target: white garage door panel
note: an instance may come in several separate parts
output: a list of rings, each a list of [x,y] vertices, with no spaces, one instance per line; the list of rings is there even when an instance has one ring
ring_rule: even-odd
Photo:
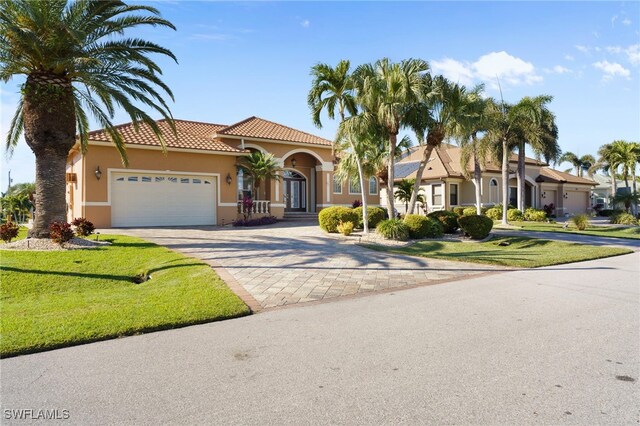
[[[214,177],[162,174],[130,173],[113,173],[111,185],[112,226],[164,226],[187,225],[212,225],[216,223],[216,196],[215,192],[216,182]]]
[[[567,198],[565,201],[565,208],[564,212],[571,214],[585,214],[587,207],[588,192],[571,191],[567,191]]]

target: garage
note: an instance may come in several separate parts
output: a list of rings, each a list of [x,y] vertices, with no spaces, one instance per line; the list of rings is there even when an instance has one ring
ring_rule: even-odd
[[[582,191],[566,191],[566,196],[564,202],[564,214],[568,213],[572,215],[577,214],[581,214],[585,213],[588,207],[588,199],[589,193]]]
[[[216,225],[216,178],[212,176],[207,176],[176,174],[157,174],[138,172],[136,173],[112,173],[111,180],[111,222],[113,227],[157,226]]]

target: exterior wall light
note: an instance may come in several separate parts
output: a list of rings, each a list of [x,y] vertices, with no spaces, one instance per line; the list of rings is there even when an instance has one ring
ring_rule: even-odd
[[[563,197],[564,199],[568,199],[568,193],[564,193]]]
[[[97,166],[95,171],[94,172],[95,175],[97,180],[100,180],[102,175],[102,173],[99,167],[100,166]]]
[[[291,161],[292,167],[295,168],[296,166],[296,161],[294,156]]]
[[[229,172],[226,177],[226,181],[228,185],[231,185],[232,181],[232,178]]]
[[[546,198],[546,192],[542,192],[541,197],[541,198],[545,199],[543,198]]]

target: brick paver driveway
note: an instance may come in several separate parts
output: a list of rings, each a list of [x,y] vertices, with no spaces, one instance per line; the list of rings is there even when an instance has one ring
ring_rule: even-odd
[[[138,236],[204,261],[215,267],[222,267],[264,308],[318,300],[380,290],[425,284],[446,280],[451,280],[499,269],[491,266],[412,257],[377,252],[325,235],[314,223],[285,222],[275,225],[256,228],[239,228],[223,227],[116,229],[109,232]]]

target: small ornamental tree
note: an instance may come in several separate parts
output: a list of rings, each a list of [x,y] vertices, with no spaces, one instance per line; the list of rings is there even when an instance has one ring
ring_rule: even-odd
[[[95,231],[95,227],[92,222],[89,221],[85,218],[77,218],[72,221],[72,224],[75,228],[75,233],[79,236],[85,237],[91,235]]]
[[[5,243],[9,243],[14,238],[16,238],[19,232],[19,226],[13,222],[8,222],[1,225],[0,228],[0,237]]]
[[[54,222],[50,224],[50,239],[62,246],[62,245],[70,240],[74,237],[74,233],[72,228],[70,224],[66,222]]]

